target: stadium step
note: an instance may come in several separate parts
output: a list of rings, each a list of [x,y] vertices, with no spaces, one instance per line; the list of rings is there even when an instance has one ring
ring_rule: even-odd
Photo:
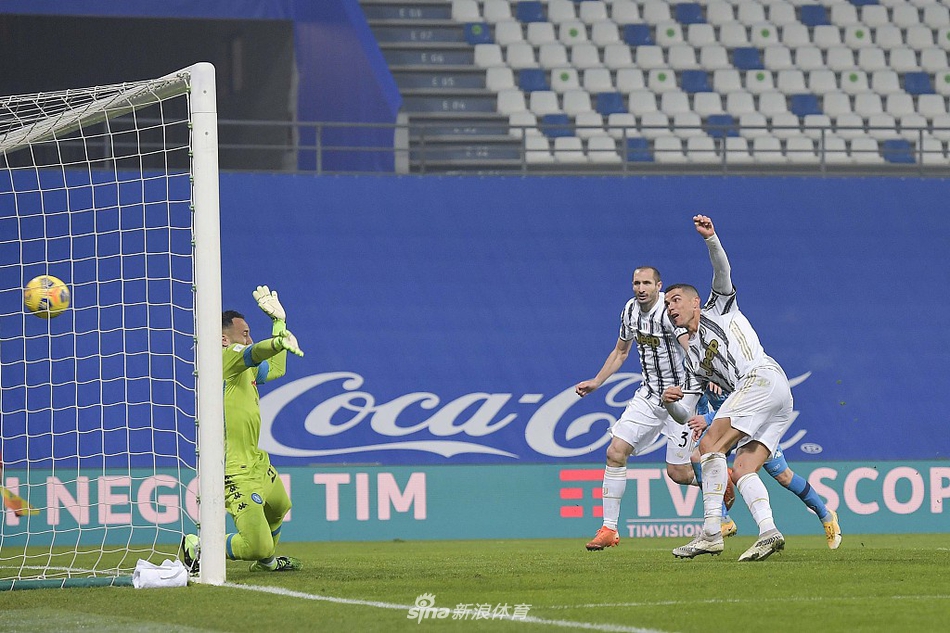
[[[428,43],[466,43],[463,25],[451,22],[447,24],[442,21],[386,21],[370,21],[370,26],[377,40],[381,44],[395,42]]]
[[[451,20],[451,3],[444,0],[362,0],[360,3],[368,20]]]
[[[421,70],[414,67],[393,67],[391,71],[398,86],[402,89],[438,88],[443,89],[482,89],[486,88],[485,73],[482,69],[465,68],[461,70]]]

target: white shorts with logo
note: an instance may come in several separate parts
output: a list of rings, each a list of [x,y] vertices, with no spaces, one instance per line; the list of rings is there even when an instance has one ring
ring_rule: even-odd
[[[733,428],[748,435],[737,443],[741,447],[751,441],[758,441],[774,453],[779,446],[779,442],[792,422],[793,400],[788,380],[784,372],[778,365],[770,363],[754,369],[739,382],[736,389],[725,401],[716,414],[716,419],[729,418]]]
[[[696,447],[696,443],[688,426],[678,424],[668,413],[664,406],[652,404],[638,392],[628,404],[620,418],[611,429],[611,434],[633,446],[633,455],[639,455],[656,441],[662,432],[667,438],[666,463],[671,464],[685,464],[690,462],[690,456]]]

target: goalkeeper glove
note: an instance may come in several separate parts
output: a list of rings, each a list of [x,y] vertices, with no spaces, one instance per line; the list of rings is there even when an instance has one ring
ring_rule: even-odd
[[[278,298],[277,291],[272,291],[266,286],[258,286],[252,295],[257,302],[261,310],[276,321],[282,321],[286,320],[286,313]]]
[[[273,345],[276,350],[285,350],[301,357],[303,357],[304,353],[299,347],[296,337],[288,330],[284,330],[273,338]]]

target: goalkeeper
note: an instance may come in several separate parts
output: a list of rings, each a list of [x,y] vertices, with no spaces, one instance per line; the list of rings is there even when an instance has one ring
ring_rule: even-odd
[[[267,453],[258,447],[261,423],[257,384],[281,377],[285,374],[287,351],[303,357],[295,338],[285,327],[286,312],[278,300],[277,292],[259,285],[253,295],[261,309],[273,319],[272,338],[256,343],[251,339],[249,327],[243,315],[233,310],[225,311],[222,316],[222,329],[226,457],[225,470],[225,503],[238,531],[226,536],[226,551],[228,559],[253,561],[250,571],[293,571],[301,568],[300,560],[275,554],[283,520],[291,506],[290,499]],[[192,572],[196,571],[200,552],[198,537],[189,533],[182,540],[182,559]]]

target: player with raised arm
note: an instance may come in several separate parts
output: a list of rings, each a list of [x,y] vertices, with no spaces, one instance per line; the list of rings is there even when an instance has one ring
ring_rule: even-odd
[[[687,427],[682,426],[669,416],[660,399],[665,388],[672,385],[693,384],[683,367],[683,348],[676,338],[686,333],[677,331],[665,310],[660,273],[656,268],[645,266],[634,270],[632,283],[635,294],[626,304],[621,314],[620,332],[615,347],[595,377],[577,384],[574,391],[582,398],[599,387],[621,367],[635,343],[639,354],[643,377],[641,385],[619,419],[611,429],[612,438],[608,447],[602,497],[603,525],[585,547],[592,552],[619,544],[618,524],[621,499],[626,487],[627,462],[630,456],[653,444],[661,433],[667,436],[666,462],[668,475],[679,484],[698,485],[689,459],[696,445]]]
[[[729,394],[700,443],[704,513],[704,526],[700,534],[689,543],[673,550],[675,557],[690,558],[703,554],[720,554],[724,548],[721,527],[721,506],[729,477],[725,455],[733,446],[737,446],[732,478],[758,526],[759,538],[738,560],[743,561],[763,560],[784,547],[785,539],[775,524],[767,490],[757,472],[771,456],[792,420],[793,401],[787,377],[778,363],[766,354],[755,331],[738,307],[728,259],[710,218],[704,215],[695,215],[693,221],[697,232],[704,238],[713,268],[712,292],[704,307],[694,286],[683,284],[673,285],[666,292],[665,303],[669,317],[676,326],[686,328],[688,335],[686,366],[689,373],[706,385],[713,383]],[[691,418],[699,395],[685,394],[680,386],[665,389],[663,400],[672,416],[684,424]]]
[[[273,321],[272,338],[256,343],[251,338],[250,329],[243,315],[231,309],[222,314],[222,329],[226,457],[225,470],[225,502],[227,511],[233,519],[238,532],[226,536],[226,551],[228,559],[253,561],[250,571],[293,571],[301,568],[300,560],[275,554],[283,520],[292,505],[282,482],[265,451],[258,447],[261,421],[257,384],[281,377],[285,373],[287,352],[303,356],[295,337],[286,327],[286,314],[275,292],[265,286],[258,286],[253,295],[259,306]],[[200,554],[198,536],[190,534],[184,537],[181,545],[183,562],[193,572],[197,570]]]

